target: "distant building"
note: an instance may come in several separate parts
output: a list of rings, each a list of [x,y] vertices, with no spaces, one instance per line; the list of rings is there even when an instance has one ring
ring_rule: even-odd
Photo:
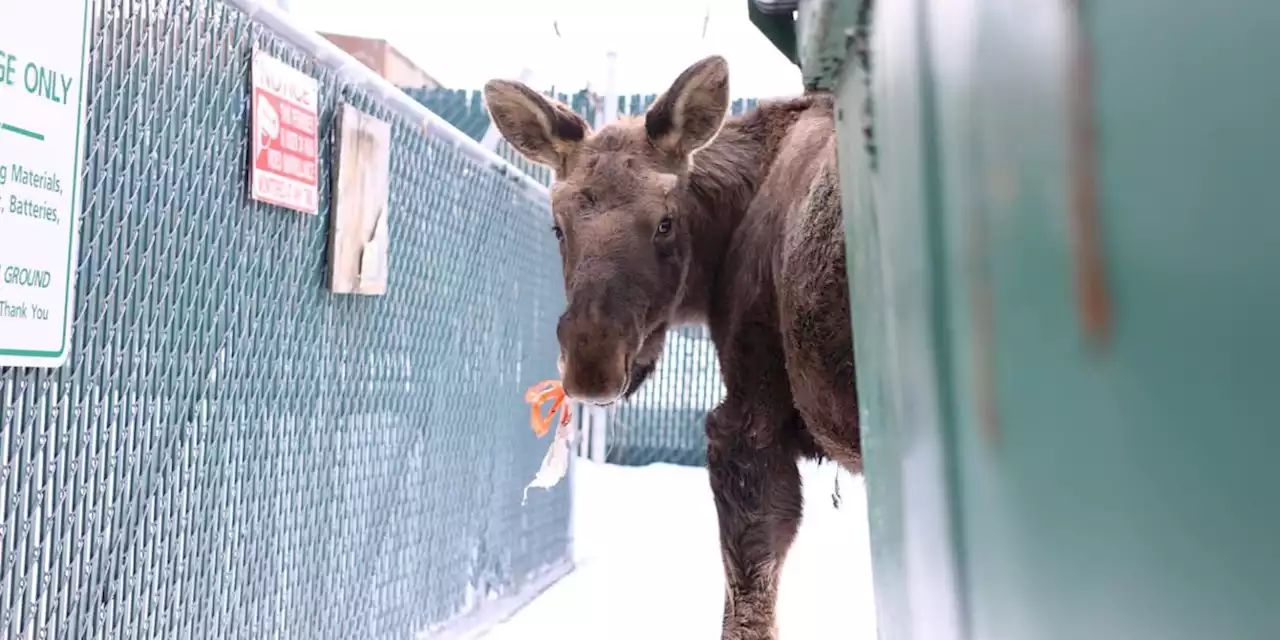
[[[365,65],[392,84],[404,88],[435,89],[441,88],[440,83],[406,56],[385,40],[327,33],[319,34]]]

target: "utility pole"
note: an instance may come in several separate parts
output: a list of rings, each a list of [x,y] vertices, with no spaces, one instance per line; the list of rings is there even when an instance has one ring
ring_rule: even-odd
[[[604,122],[607,124],[616,120],[618,115],[617,75],[617,66],[618,54],[614,51],[609,51],[606,55],[606,68],[604,106]]]

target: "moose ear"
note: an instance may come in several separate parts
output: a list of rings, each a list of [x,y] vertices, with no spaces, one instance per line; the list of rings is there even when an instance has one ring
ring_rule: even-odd
[[[649,139],[658,149],[684,159],[714,139],[724,121],[729,103],[729,75],[727,62],[722,56],[714,55],[698,61],[680,74],[669,89],[657,99],[646,113],[645,128]]]
[[[530,160],[550,167],[559,174],[564,174],[568,161],[588,132],[587,123],[569,108],[544,97],[521,82],[495,79],[486,83],[483,90],[485,104],[491,118],[505,139],[521,154]]]

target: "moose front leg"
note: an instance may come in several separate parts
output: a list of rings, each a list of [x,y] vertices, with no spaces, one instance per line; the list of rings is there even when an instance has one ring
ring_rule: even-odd
[[[718,516],[721,550],[725,576],[725,590],[723,640],[777,640],[776,605],[779,578],[782,564],[794,538],[802,516],[802,491],[796,456],[771,438],[756,439],[751,434],[776,432],[776,425],[755,425],[732,416],[751,416],[752,412],[736,412],[721,406],[708,417],[708,471]]]

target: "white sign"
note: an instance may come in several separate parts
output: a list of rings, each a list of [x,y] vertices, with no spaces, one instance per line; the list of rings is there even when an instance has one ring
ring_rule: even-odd
[[[0,2],[0,366],[60,367],[68,357],[73,311],[83,164],[85,63],[88,55],[88,0],[44,0],[38,5],[25,2]]]
[[[318,84],[316,80],[259,50],[254,50],[252,62],[253,88],[251,97],[253,101],[252,114],[254,136],[251,145],[251,195],[253,199],[314,215],[318,213]]]

